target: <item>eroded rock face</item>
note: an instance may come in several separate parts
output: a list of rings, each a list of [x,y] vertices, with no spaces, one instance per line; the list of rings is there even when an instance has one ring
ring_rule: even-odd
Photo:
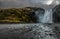
[[[20,8],[16,9],[18,8],[6,9],[1,9],[0,12],[0,22],[13,22],[26,23],[37,23],[38,21],[37,22],[38,16],[37,18],[38,14],[37,16],[35,12],[38,11],[39,13],[37,14],[43,13],[43,15],[45,11],[43,10],[45,9],[34,7],[26,7],[24,8]]]
[[[52,10],[53,14],[53,22],[56,23],[60,23],[60,5],[55,6]]]

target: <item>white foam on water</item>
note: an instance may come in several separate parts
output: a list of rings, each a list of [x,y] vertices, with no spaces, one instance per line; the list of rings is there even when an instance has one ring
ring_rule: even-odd
[[[52,10],[51,9],[49,10],[45,10],[45,12],[44,16],[42,20],[42,23],[52,23]]]

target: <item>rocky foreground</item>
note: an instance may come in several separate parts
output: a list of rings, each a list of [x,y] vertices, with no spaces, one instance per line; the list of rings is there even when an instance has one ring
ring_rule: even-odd
[[[25,25],[22,27],[17,27],[15,24],[14,28],[12,24],[12,27],[10,27],[0,28],[0,39],[60,39],[60,31],[59,27],[60,29],[59,25],[55,25],[54,23],[54,25],[50,24],[31,24],[33,25],[29,25],[25,26]],[[18,25],[21,26],[23,25]],[[1,24],[0,26],[2,26]],[[5,24],[4,26],[6,26]],[[8,25],[7,24],[7,26],[8,26]],[[16,26],[16,27],[15,28],[15,26]]]

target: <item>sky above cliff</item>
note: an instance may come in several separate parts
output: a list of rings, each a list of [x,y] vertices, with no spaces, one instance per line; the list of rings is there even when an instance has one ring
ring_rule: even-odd
[[[45,7],[45,4],[49,5],[53,3],[54,5],[55,3],[53,1],[55,0],[0,0],[0,8],[4,8],[15,7],[20,7],[33,6],[41,6],[43,4]],[[60,3],[57,1],[56,1],[56,4]]]

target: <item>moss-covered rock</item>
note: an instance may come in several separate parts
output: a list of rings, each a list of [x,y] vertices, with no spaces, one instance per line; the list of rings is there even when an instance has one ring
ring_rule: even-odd
[[[5,9],[1,9],[0,12],[0,22],[16,22],[23,23],[21,22],[26,23],[24,22],[29,23],[37,23],[37,18],[35,14],[35,11],[39,10],[43,11],[42,14],[43,12],[44,14],[44,9],[40,8],[32,7],[27,7],[23,8],[17,8]]]

